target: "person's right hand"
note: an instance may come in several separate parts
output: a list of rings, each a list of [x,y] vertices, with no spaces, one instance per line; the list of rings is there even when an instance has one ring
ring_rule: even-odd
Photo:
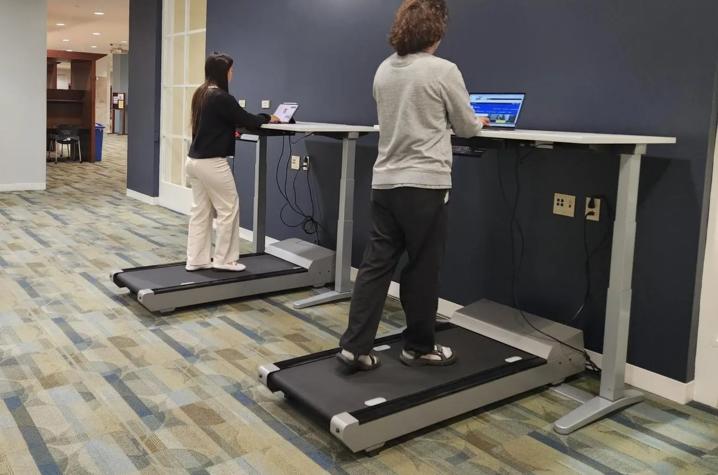
[[[490,119],[487,117],[479,117],[480,122],[482,123],[483,127],[488,127],[490,124]]]
[[[275,115],[271,115],[270,119],[270,123],[275,124],[281,123],[281,119]]]

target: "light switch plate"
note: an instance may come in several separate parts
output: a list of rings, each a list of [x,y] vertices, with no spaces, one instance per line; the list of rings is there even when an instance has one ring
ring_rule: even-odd
[[[564,216],[572,218],[575,216],[575,196],[556,193],[554,196],[554,200],[553,213],[557,215]]]
[[[269,109],[271,106],[271,101],[269,100],[262,100],[261,103],[261,108],[264,109]]]
[[[242,108],[246,108],[246,100],[244,99],[240,99],[238,102],[239,104]]]

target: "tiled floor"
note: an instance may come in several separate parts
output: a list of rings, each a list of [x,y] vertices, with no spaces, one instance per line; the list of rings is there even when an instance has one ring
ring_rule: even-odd
[[[309,291],[192,309],[159,319],[111,284],[107,274],[116,268],[178,260],[184,255],[185,217],[161,208],[146,205],[125,196],[125,139],[107,135],[104,162],[97,164],[49,163],[47,192],[0,193],[0,473],[202,473],[225,474],[250,473],[589,473],[718,473],[718,417],[692,407],[679,406],[656,397],[565,438],[552,432],[550,423],[576,405],[549,390],[530,394],[509,403],[463,417],[394,444],[373,457],[351,454],[326,432],[256,383],[257,364],[336,346],[347,316],[347,303],[296,312],[287,303]],[[403,323],[397,304],[388,302],[381,332],[394,331]],[[595,388],[597,381],[585,377],[574,384]]]

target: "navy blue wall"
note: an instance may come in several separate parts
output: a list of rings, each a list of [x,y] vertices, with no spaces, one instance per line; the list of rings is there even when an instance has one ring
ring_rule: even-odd
[[[704,182],[713,107],[714,76],[718,54],[718,3],[711,0],[653,0],[588,2],[564,0],[448,0],[452,13],[450,31],[438,54],[459,64],[469,88],[479,91],[523,91],[529,94],[521,127],[530,128],[678,136],[678,146],[651,148],[642,169],[629,362],[681,381],[692,380],[693,304]],[[266,1],[208,0],[207,49],[227,52],[235,58],[235,78],[230,87],[237,98],[247,99],[249,108],[257,111],[260,99],[300,101],[299,120],[373,124],[377,118],[370,88],[376,67],[391,52],[385,39],[399,0],[276,0]],[[602,194],[615,200],[618,160],[614,157],[598,154],[545,151],[532,154],[519,166],[521,193],[519,216],[527,238],[519,291],[525,309],[564,322],[581,303],[583,291],[583,222],[551,215],[552,194],[557,191],[579,195]],[[509,210],[501,195],[499,173],[510,198],[515,190],[514,156],[492,152],[481,158],[456,157],[449,243],[443,279],[442,297],[464,304],[486,297],[510,304]],[[322,243],[333,247],[335,240],[340,145],[329,140],[311,138],[293,147],[312,156],[311,176],[321,205]],[[589,349],[601,351],[610,250],[603,250],[594,259],[592,299],[582,318],[574,324],[585,329]],[[368,206],[371,171],[376,152],[375,139],[364,139],[358,153],[355,231],[353,265],[359,265],[368,230]],[[253,149],[241,143],[237,151],[237,177],[242,203],[242,226],[251,228]],[[283,201],[274,186],[270,186],[268,232],[273,237],[301,236],[303,232],[284,226],[277,216]],[[589,225],[587,238],[594,246],[611,223]],[[272,177],[282,140],[274,139],[270,148]],[[298,182],[299,203],[309,204],[303,176]]]
[[[128,145],[127,188],[155,198],[159,193],[159,162],[161,59],[161,0],[130,0],[129,53],[129,70],[128,113],[132,119],[128,121]]]

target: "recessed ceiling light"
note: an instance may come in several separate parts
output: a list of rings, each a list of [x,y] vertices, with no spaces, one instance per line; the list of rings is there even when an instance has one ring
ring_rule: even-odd
[[[67,39],[64,39],[61,41],[65,42],[69,42],[71,40]]]
[[[95,11],[94,14],[95,15],[101,16],[104,15],[104,12],[99,11]]]
[[[122,40],[121,43],[126,44],[129,42],[126,40]]]
[[[72,52],[75,50],[71,49],[66,49],[66,52]]]
[[[93,32],[92,34],[95,36],[99,36],[102,34],[99,32]]]
[[[91,45],[91,49],[92,47],[94,49],[98,47],[95,45]]]
[[[65,23],[56,23],[56,26],[65,26]]]

